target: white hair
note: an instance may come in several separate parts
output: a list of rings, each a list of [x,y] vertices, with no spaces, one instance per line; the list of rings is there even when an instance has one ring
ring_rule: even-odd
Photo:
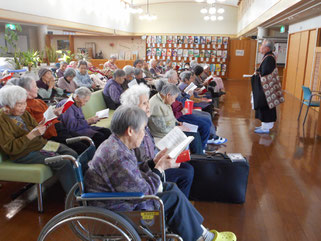
[[[13,109],[17,102],[22,101],[26,101],[27,97],[27,91],[23,88],[19,86],[14,85],[10,85],[8,86],[4,86],[4,87],[0,89],[0,106],[5,107],[3,106],[8,106]]]
[[[120,102],[122,105],[131,106],[138,106],[140,103],[140,96],[144,95],[148,95],[146,96],[149,97],[150,90],[145,84],[141,83],[142,84],[132,86],[132,87],[128,89],[122,94],[120,98]]]
[[[177,75],[177,72],[175,70],[171,69],[172,70],[168,70],[165,74],[164,77],[168,79],[172,79],[173,78],[176,73]]]
[[[74,93],[74,96],[76,96],[80,98],[81,99],[83,99],[88,96],[91,96],[92,93],[91,92],[87,87],[79,87],[81,88],[77,88]]]
[[[265,43],[263,44],[271,50],[269,51],[274,51],[274,42],[272,40],[268,39],[264,39],[263,43]]]

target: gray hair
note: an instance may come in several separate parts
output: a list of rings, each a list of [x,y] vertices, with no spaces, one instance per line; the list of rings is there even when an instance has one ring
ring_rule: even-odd
[[[88,65],[86,61],[84,60],[80,60],[78,63],[77,68],[78,68],[82,65],[86,65],[87,68],[88,66]]]
[[[127,129],[130,127],[136,132],[139,131],[139,130],[142,126],[147,124],[148,118],[146,114],[143,110],[138,107],[134,106],[119,106],[114,113],[112,118],[110,127],[112,132],[118,136],[123,136]]]
[[[193,72],[189,71],[183,71],[180,75],[180,79],[184,82],[190,80],[190,79],[194,74]]]
[[[26,75],[24,76],[20,76],[22,77],[10,79],[7,83],[7,85],[14,85],[19,86],[27,90],[28,91],[30,91],[31,87],[31,85],[32,81],[36,81],[31,77]]]
[[[198,64],[197,60],[194,60],[190,61],[190,67],[193,68],[197,65],[198,65]]]
[[[131,65],[127,65],[123,67],[124,73],[125,71],[126,76],[134,74],[134,67],[131,66]]]
[[[272,40],[268,39],[264,39],[263,43],[265,43],[265,46],[269,48],[271,50],[269,51],[274,51],[274,42]]]
[[[77,76],[76,75],[76,71],[72,68],[67,68],[64,73],[64,77],[66,78],[70,76],[73,77]]]
[[[77,88],[74,93],[74,96],[76,96],[80,98],[81,99],[83,99],[88,96],[91,96],[92,92],[86,87],[79,87],[81,88]]]
[[[145,95],[147,95],[149,98],[150,90],[145,84],[141,83],[142,84],[132,86],[132,87],[128,89],[121,95],[120,100],[120,101],[122,105],[131,106],[138,106],[140,103],[140,96]]]
[[[172,79],[173,78],[175,73],[177,73],[175,70],[171,69],[172,70],[168,70],[165,74],[164,77],[168,79]]]
[[[13,109],[17,102],[24,100],[24,102],[27,98],[27,90],[19,86],[14,85],[10,85],[8,86],[4,86],[4,87],[0,89],[0,106],[8,106]]]
[[[115,80],[117,77],[121,77],[126,76],[126,75],[125,71],[121,69],[118,69],[114,72],[113,77]]]
[[[61,61],[60,63],[60,67],[61,66],[65,64],[69,65],[68,64],[66,61]]]
[[[137,76],[141,73],[142,73],[142,69],[138,68],[135,68],[134,71],[134,75]]]
[[[167,95],[168,94],[172,96],[177,95],[181,92],[180,91],[178,87],[174,84],[169,83],[167,79],[163,78],[164,79],[158,79],[156,82],[156,89],[159,93],[163,95]]]

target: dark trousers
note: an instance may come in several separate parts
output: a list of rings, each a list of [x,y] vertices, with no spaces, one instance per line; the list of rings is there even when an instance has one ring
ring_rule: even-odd
[[[188,132],[183,132],[187,135],[185,136],[193,136],[194,138],[194,139],[191,143],[189,147],[190,150],[192,154],[203,154],[202,141],[199,133],[197,132],[198,133]]]
[[[200,134],[201,139],[202,143],[202,149],[204,150],[207,144],[208,139],[209,139],[212,122],[208,119],[199,115],[189,114],[191,115],[182,115],[178,120],[178,121],[183,122],[185,122],[199,126],[198,127],[198,131]]]
[[[194,175],[194,170],[193,166],[188,163],[181,163],[180,167],[178,168],[173,168],[165,170],[165,173],[166,181],[176,183],[178,187],[185,195],[188,199]]]
[[[157,194],[162,200],[164,204],[165,209],[166,223],[171,231],[181,236],[184,241],[195,241],[201,236],[203,231],[201,225],[203,221],[203,217],[199,213],[174,183],[163,183],[163,192]]]
[[[60,182],[65,192],[68,193],[69,191],[73,186],[76,182],[76,180],[73,168],[71,162],[68,160],[63,160],[51,164],[49,165],[53,172],[57,175]],[[15,163],[30,164],[45,164],[44,160],[46,159],[44,158],[50,157],[46,152],[38,151],[35,151],[31,152],[27,155],[21,158],[14,160]],[[70,155],[76,158],[78,157],[77,153],[75,151],[68,147],[62,144],[61,143],[56,153],[56,155]]]
[[[92,139],[94,143],[96,148],[98,148],[101,143],[107,139],[109,139],[107,138],[111,135],[111,131],[107,128],[105,128],[97,127],[93,126],[92,128],[96,131],[97,131],[92,138]]]

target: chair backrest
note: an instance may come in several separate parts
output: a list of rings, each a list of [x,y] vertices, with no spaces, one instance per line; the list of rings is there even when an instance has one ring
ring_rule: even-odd
[[[77,182],[79,187],[80,193],[81,195],[84,191],[84,177],[83,173],[85,173],[88,168],[88,164],[87,164],[93,157],[95,153],[96,149],[94,145],[90,145],[84,152],[79,155],[77,159],[78,165],[78,167],[77,168],[74,164],[74,169],[76,176]]]
[[[310,88],[303,86],[302,85],[303,93],[303,100],[310,100],[311,95],[311,91]]]
[[[97,111],[103,110],[107,108],[107,107],[104,100],[102,92],[104,91],[102,90],[98,90],[100,91],[93,92],[90,99],[86,104],[86,105],[82,107],[82,110],[84,115],[86,119],[91,117],[95,116]]]

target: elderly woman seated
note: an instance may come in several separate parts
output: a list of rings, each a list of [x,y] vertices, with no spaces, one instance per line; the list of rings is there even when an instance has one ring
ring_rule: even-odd
[[[36,82],[37,84],[38,89],[39,87],[38,94],[39,98],[44,99],[52,99],[53,97],[62,96],[64,93],[65,92],[61,89],[55,86],[55,79],[53,75],[52,74],[51,70],[50,70],[46,68],[41,68],[38,73],[40,79]]]
[[[2,111],[0,111],[0,147],[3,152],[7,154],[12,161],[16,163],[31,164],[45,164],[45,158],[57,155],[71,155],[77,158],[77,153],[71,149],[64,145],[56,142],[48,141],[41,136],[46,132],[47,126],[43,124],[38,124],[36,121],[26,110],[27,91],[23,87],[10,85],[0,89],[0,106],[2,106]],[[60,162],[49,164],[52,170],[57,173],[61,184],[65,192],[68,193],[70,189],[76,181],[70,161],[65,160]]]
[[[146,112],[147,117],[150,117],[149,98],[150,89],[144,84],[139,84],[132,87],[125,91],[121,96],[121,102],[122,106],[137,106]],[[190,164],[186,163],[181,163],[180,168],[170,168],[165,171],[166,179],[167,181],[176,183],[180,189],[185,195],[188,198],[193,179],[194,173],[194,169]],[[148,161],[154,159],[157,152],[155,144],[154,139],[151,134],[149,129],[146,125],[145,131],[145,135],[141,144],[139,148],[135,148],[135,153],[138,161]]]
[[[171,106],[180,93],[180,91],[176,85],[168,83],[167,79],[159,79],[156,83],[157,94],[153,96],[150,100],[150,107],[151,115],[149,119],[148,125],[150,129],[152,135],[156,138],[162,138],[168,133],[177,125],[184,131],[186,135],[190,136],[194,136],[195,139],[193,141],[190,145],[190,149],[192,153],[203,154],[203,150],[200,135],[197,131],[197,133],[189,132],[189,129],[182,125],[182,123],[177,121],[172,110]]]
[[[80,87],[74,92],[73,96],[74,104],[63,113],[59,118],[65,126],[69,132],[71,132],[73,135],[86,136],[90,137],[94,142],[97,148],[104,140],[108,138],[111,133],[109,129],[101,127],[92,126],[92,124],[96,124],[100,119],[96,116],[90,118],[86,120],[82,111],[81,107],[85,105],[89,101],[91,96],[91,92],[88,88],[84,87]],[[68,100],[64,99],[57,106],[61,106]]]
[[[11,79],[8,83],[8,85],[17,85],[23,88],[27,91],[27,105],[26,109],[39,124],[44,118],[44,113],[47,111],[48,107],[44,101],[36,98],[37,96],[38,88],[34,79],[31,76],[25,75],[23,77]],[[61,122],[56,119],[54,119],[48,127],[45,132],[43,136],[46,139],[54,141],[61,143],[66,144],[66,138],[69,138],[73,137],[67,130]],[[82,143],[81,141],[76,144],[67,144],[71,148],[79,154],[83,152],[87,147],[88,145]],[[53,113],[58,116],[61,114],[62,108],[55,108]]]
[[[109,79],[106,84],[103,91],[103,96],[107,107],[114,110],[119,106],[120,106],[120,97],[124,90],[123,89],[121,85],[124,83],[125,79],[125,72],[119,69],[114,72],[113,79]]]
[[[117,55],[111,55],[109,61],[107,61],[104,65],[104,69],[108,69],[112,71],[116,71],[118,68],[116,64],[117,57],[115,56]]]
[[[59,69],[57,69],[56,74],[57,78],[60,78],[64,76],[64,73],[68,65],[68,63],[64,61],[62,61],[61,60]]]
[[[154,79],[154,77],[152,73],[151,73],[149,69],[149,65],[145,60],[143,63],[143,67],[142,67],[144,75],[144,79],[145,77],[147,81]]]
[[[74,79],[74,80],[78,87],[85,87],[95,89],[96,87],[95,83],[93,81],[88,74],[87,69],[88,71],[88,65],[86,61],[82,60],[78,62],[77,70],[76,71],[76,75]]]
[[[66,92],[69,93],[73,93],[78,87],[74,80],[74,78],[76,75],[76,71],[72,68],[67,68],[63,75],[63,77],[59,78],[58,83],[58,87],[62,89]]]
[[[84,179],[87,192],[142,192],[146,195],[157,195],[163,200],[167,225],[172,232],[176,233],[182,237],[184,241],[188,241],[203,240],[207,241],[218,240],[236,240],[235,234],[228,232],[219,233],[214,230],[209,231],[202,226],[203,218],[174,183],[162,182],[163,178],[163,172],[169,168],[174,168],[180,166],[166,154],[166,149],[156,155],[155,159],[148,162],[143,162],[139,164],[133,150],[139,147],[145,135],[145,129],[148,119],[145,112],[138,107],[120,106],[114,113],[111,123],[112,134],[97,150],[93,158],[89,163],[89,168],[86,173]],[[102,207],[115,211],[152,210],[156,210],[160,207],[152,200],[131,202],[124,200],[102,201],[97,200],[89,202],[90,205]]]
[[[150,59],[150,68],[149,70],[151,74],[152,74],[154,78],[157,78],[162,77],[162,72],[160,68],[158,68],[157,63],[158,65],[158,61],[156,59],[152,59],[151,61]]]
[[[134,78],[134,72],[135,68],[129,65],[125,65],[127,66],[124,66],[123,70],[125,73],[125,79],[123,84],[122,85],[123,90],[129,89],[128,88],[128,83],[132,81]]]

